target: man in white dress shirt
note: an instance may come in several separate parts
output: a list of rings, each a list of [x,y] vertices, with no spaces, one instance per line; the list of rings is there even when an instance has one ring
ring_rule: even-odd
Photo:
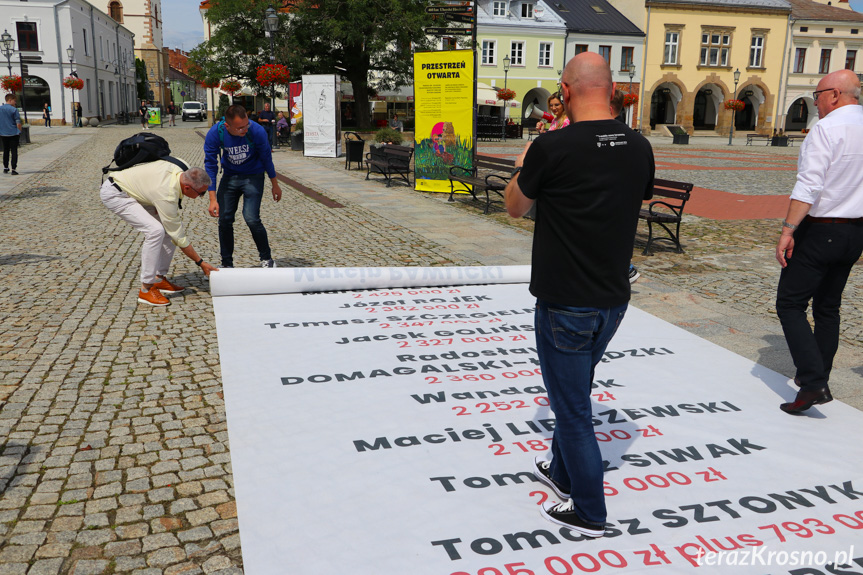
[[[813,95],[820,119],[808,135],[800,149],[797,180],[776,250],[776,257],[782,267],[777,293],[776,307],[796,370],[795,382],[800,388],[794,402],[781,404],[780,408],[787,413],[799,414],[815,405],[832,401],[828,383],[834,356],[838,347],[841,298],[849,274],[863,251],[863,108],[859,104],[861,85],[856,75],[848,69],[827,74],[819,83]],[[815,327],[811,328],[805,313],[811,298]]]

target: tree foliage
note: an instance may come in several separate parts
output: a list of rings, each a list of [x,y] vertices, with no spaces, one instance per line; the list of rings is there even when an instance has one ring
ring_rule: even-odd
[[[279,30],[275,36],[275,63],[287,65],[293,78],[298,79],[304,73],[339,73],[352,83],[357,119],[361,127],[370,127],[369,96],[377,91],[412,84],[412,51],[430,49],[431,44],[423,29],[432,24],[432,19],[424,10],[428,3],[423,0],[282,0],[274,7],[281,8]],[[265,12],[273,3],[263,0],[210,0],[211,7],[207,14],[213,31],[210,39],[193,50],[190,55],[190,74],[199,81],[220,78],[236,78],[257,89],[256,71],[259,66],[270,62],[270,44],[265,32]]]
[[[270,43],[265,31],[265,20],[266,10],[272,6],[273,2],[261,0],[211,0],[207,15],[212,31],[210,39],[200,44],[190,52],[190,74],[198,81],[233,78],[253,87],[257,87],[256,72],[259,66],[270,63]],[[284,23],[286,16],[282,13],[280,17]]]
[[[432,24],[431,16],[424,11],[428,2],[421,0],[297,0],[288,21],[289,34],[283,55],[291,58],[305,73],[331,73],[338,71],[351,82],[356,103],[355,110],[360,127],[370,127],[369,94],[403,85],[412,85],[412,51],[431,49],[431,43],[423,29]]]
[[[147,71],[145,62],[138,58],[135,59],[136,75],[136,92],[139,100],[147,100],[148,98]]]

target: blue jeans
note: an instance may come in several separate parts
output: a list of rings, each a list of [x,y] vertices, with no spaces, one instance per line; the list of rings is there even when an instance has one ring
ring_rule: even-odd
[[[556,417],[556,424],[552,444],[551,477],[571,494],[575,510],[582,519],[590,523],[603,524],[607,517],[604,494],[602,457],[594,431],[590,394],[595,368],[624,317],[628,304],[610,308],[588,308],[563,306],[537,300],[535,323],[538,356],[551,407]]]
[[[233,266],[234,236],[233,226],[240,198],[243,197],[243,216],[258,250],[260,259],[265,260],[272,259],[266,230],[260,218],[260,207],[263,195],[264,179],[264,173],[250,175],[242,174],[223,175],[217,190],[217,200],[219,208],[219,223],[218,227],[222,266]]]

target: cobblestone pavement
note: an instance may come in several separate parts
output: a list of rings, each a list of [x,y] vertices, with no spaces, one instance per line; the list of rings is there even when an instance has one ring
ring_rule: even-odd
[[[178,252],[173,269],[175,281],[191,287],[165,309],[137,305],[140,236],[102,207],[98,199],[99,168],[109,161],[117,141],[137,131],[136,126],[73,130],[61,141],[56,133],[40,150],[57,149],[53,161],[35,167],[27,163],[39,150],[22,148],[20,184],[0,189],[0,401],[0,575],[131,573],[137,575],[243,573],[213,313],[207,283],[194,264]],[[376,266],[529,263],[531,221],[511,221],[498,211],[487,216],[472,202],[446,203],[446,198],[363,180],[365,173],[344,171],[344,159],[309,159],[288,151],[275,152],[278,170],[343,205],[334,208],[286,186],[279,205],[265,198],[262,213],[279,266]],[[777,221],[720,221],[691,217],[683,224],[687,254],[660,252],[652,257],[634,256],[645,277],[635,285],[635,305],[788,375],[789,363],[771,304],[779,269],[772,260]],[[842,347],[834,375],[840,384],[835,394],[861,409],[859,375],[861,279],[857,272],[848,285]],[[218,263],[217,227],[201,199],[183,202],[194,247],[209,261]],[[202,164],[202,140],[190,126],[161,130],[176,154],[194,164]],[[237,222],[236,265],[254,266],[257,258],[249,232]],[[711,180],[697,185],[726,190],[741,174],[730,170],[691,170]],[[668,160],[704,166],[696,156],[721,157],[726,151],[709,151]],[[483,145],[484,151],[512,154],[520,144]],[[794,158],[794,149],[774,153],[778,164]],[[657,151],[675,156],[673,147],[657,145]],[[765,172],[760,179],[767,180],[784,172]],[[34,129],[34,140],[49,136]],[[736,154],[751,152],[735,145]]]

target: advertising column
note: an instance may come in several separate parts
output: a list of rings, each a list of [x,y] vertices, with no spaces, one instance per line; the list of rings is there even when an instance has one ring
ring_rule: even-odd
[[[332,75],[303,75],[303,107],[302,112],[304,120],[304,155],[315,157],[337,157],[341,154],[340,136],[338,128],[338,96],[340,89],[338,76]]]
[[[460,166],[469,170],[472,168],[473,148],[473,103],[474,89],[473,52],[469,50],[450,50],[452,51],[419,52],[414,55],[415,123],[415,187],[416,191],[450,192],[449,171],[452,166]]]

